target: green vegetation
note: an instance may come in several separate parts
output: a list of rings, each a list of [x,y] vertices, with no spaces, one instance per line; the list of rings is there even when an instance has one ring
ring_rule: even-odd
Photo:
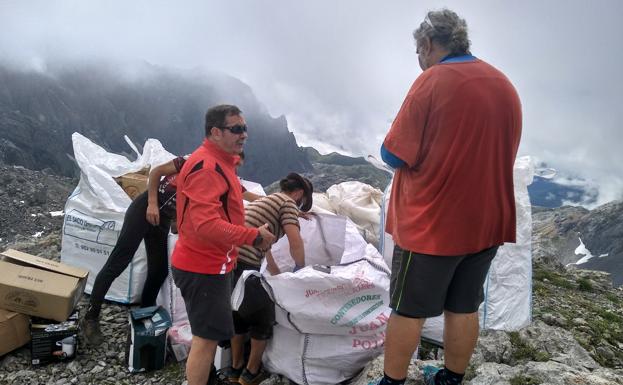
[[[535,269],[533,273],[533,278],[538,281],[544,282],[546,280],[550,282],[554,285],[562,288],[571,289],[575,288],[573,284],[566,279],[560,274],[550,270],[539,269]]]
[[[517,361],[533,361],[544,362],[548,361],[551,357],[549,353],[539,350],[535,348],[527,343],[520,337],[519,332],[510,332],[509,335],[511,344],[513,348],[512,358]]]
[[[605,296],[608,300],[615,304],[621,304],[622,300],[616,294],[612,293],[606,293]]]
[[[589,280],[586,278],[579,278],[577,281],[578,285],[578,289],[582,291],[588,292],[592,292],[593,291],[593,287]]]

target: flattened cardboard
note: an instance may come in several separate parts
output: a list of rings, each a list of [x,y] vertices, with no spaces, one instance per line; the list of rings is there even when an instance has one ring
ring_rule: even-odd
[[[8,250],[0,253],[3,258],[0,262],[0,308],[39,317],[55,320],[60,322],[65,321],[72,312],[84,291],[88,274],[88,271],[14,250]]]
[[[2,309],[0,309],[0,356],[12,351],[24,345],[30,341],[29,322],[29,317],[26,315],[17,313]]]

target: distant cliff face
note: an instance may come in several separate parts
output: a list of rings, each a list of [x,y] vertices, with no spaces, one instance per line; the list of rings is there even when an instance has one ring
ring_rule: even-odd
[[[246,149],[248,160],[240,172],[244,178],[267,184],[290,172],[308,172],[312,168],[305,154],[297,145],[294,137],[289,131],[284,117],[271,118],[248,86],[236,79],[220,74],[205,76],[188,73],[177,73],[145,65],[138,76],[122,75],[104,66],[90,66],[52,71],[46,74],[16,71],[0,67],[0,160],[7,164],[20,165],[33,170],[50,169],[62,175],[72,175],[75,171],[72,159],[71,133],[79,132],[109,150],[119,153],[130,153],[129,149],[122,136],[127,135],[138,145],[148,138],[157,138],[173,154],[185,154],[193,151],[202,141],[204,134],[204,114],[210,106],[223,103],[236,104],[242,109],[249,127],[249,138]]]
[[[605,271],[611,273],[614,285],[618,286],[623,285],[623,201],[614,201],[591,210],[578,207],[566,206],[554,209],[540,210],[533,214],[533,250],[535,259],[550,263],[568,264],[577,262],[584,255],[576,255],[575,250],[580,244],[579,238],[593,256],[588,262],[578,265],[579,268]]]

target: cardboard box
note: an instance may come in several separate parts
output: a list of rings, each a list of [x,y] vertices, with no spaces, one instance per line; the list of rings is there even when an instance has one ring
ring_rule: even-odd
[[[30,334],[28,329],[29,321],[29,317],[26,315],[17,313],[2,309],[0,309],[0,356],[1,356],[26,344],[30,339]]]
[[[115,180],[129,196],[133,200],[142,193],[147,190],[148,175],[141,173],[142,169],[141,172],[134,173],[130,173],[114,178]]]
[[[30,323],[31,351],[31,364],[36,366],[54,362],[67,361],[73,359],[77,355],[78,349],[79,322],[77,310],[65,321],[60,323],[56,321],[33,317]]]
[[[1,253],[0,270],[0,307],[8,310],[61,322],[66,320],[73,311],[84,291],[89,271],[25,253],[10,249]]]

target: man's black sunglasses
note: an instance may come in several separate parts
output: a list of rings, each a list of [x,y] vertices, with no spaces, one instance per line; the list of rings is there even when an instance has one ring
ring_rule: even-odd
[[[239,135],[247,132],[247,126],[245,125],[233,125],[235,126],[227,127],[218,127],[219,129],[224,130],[228,130],[233,134]]]

